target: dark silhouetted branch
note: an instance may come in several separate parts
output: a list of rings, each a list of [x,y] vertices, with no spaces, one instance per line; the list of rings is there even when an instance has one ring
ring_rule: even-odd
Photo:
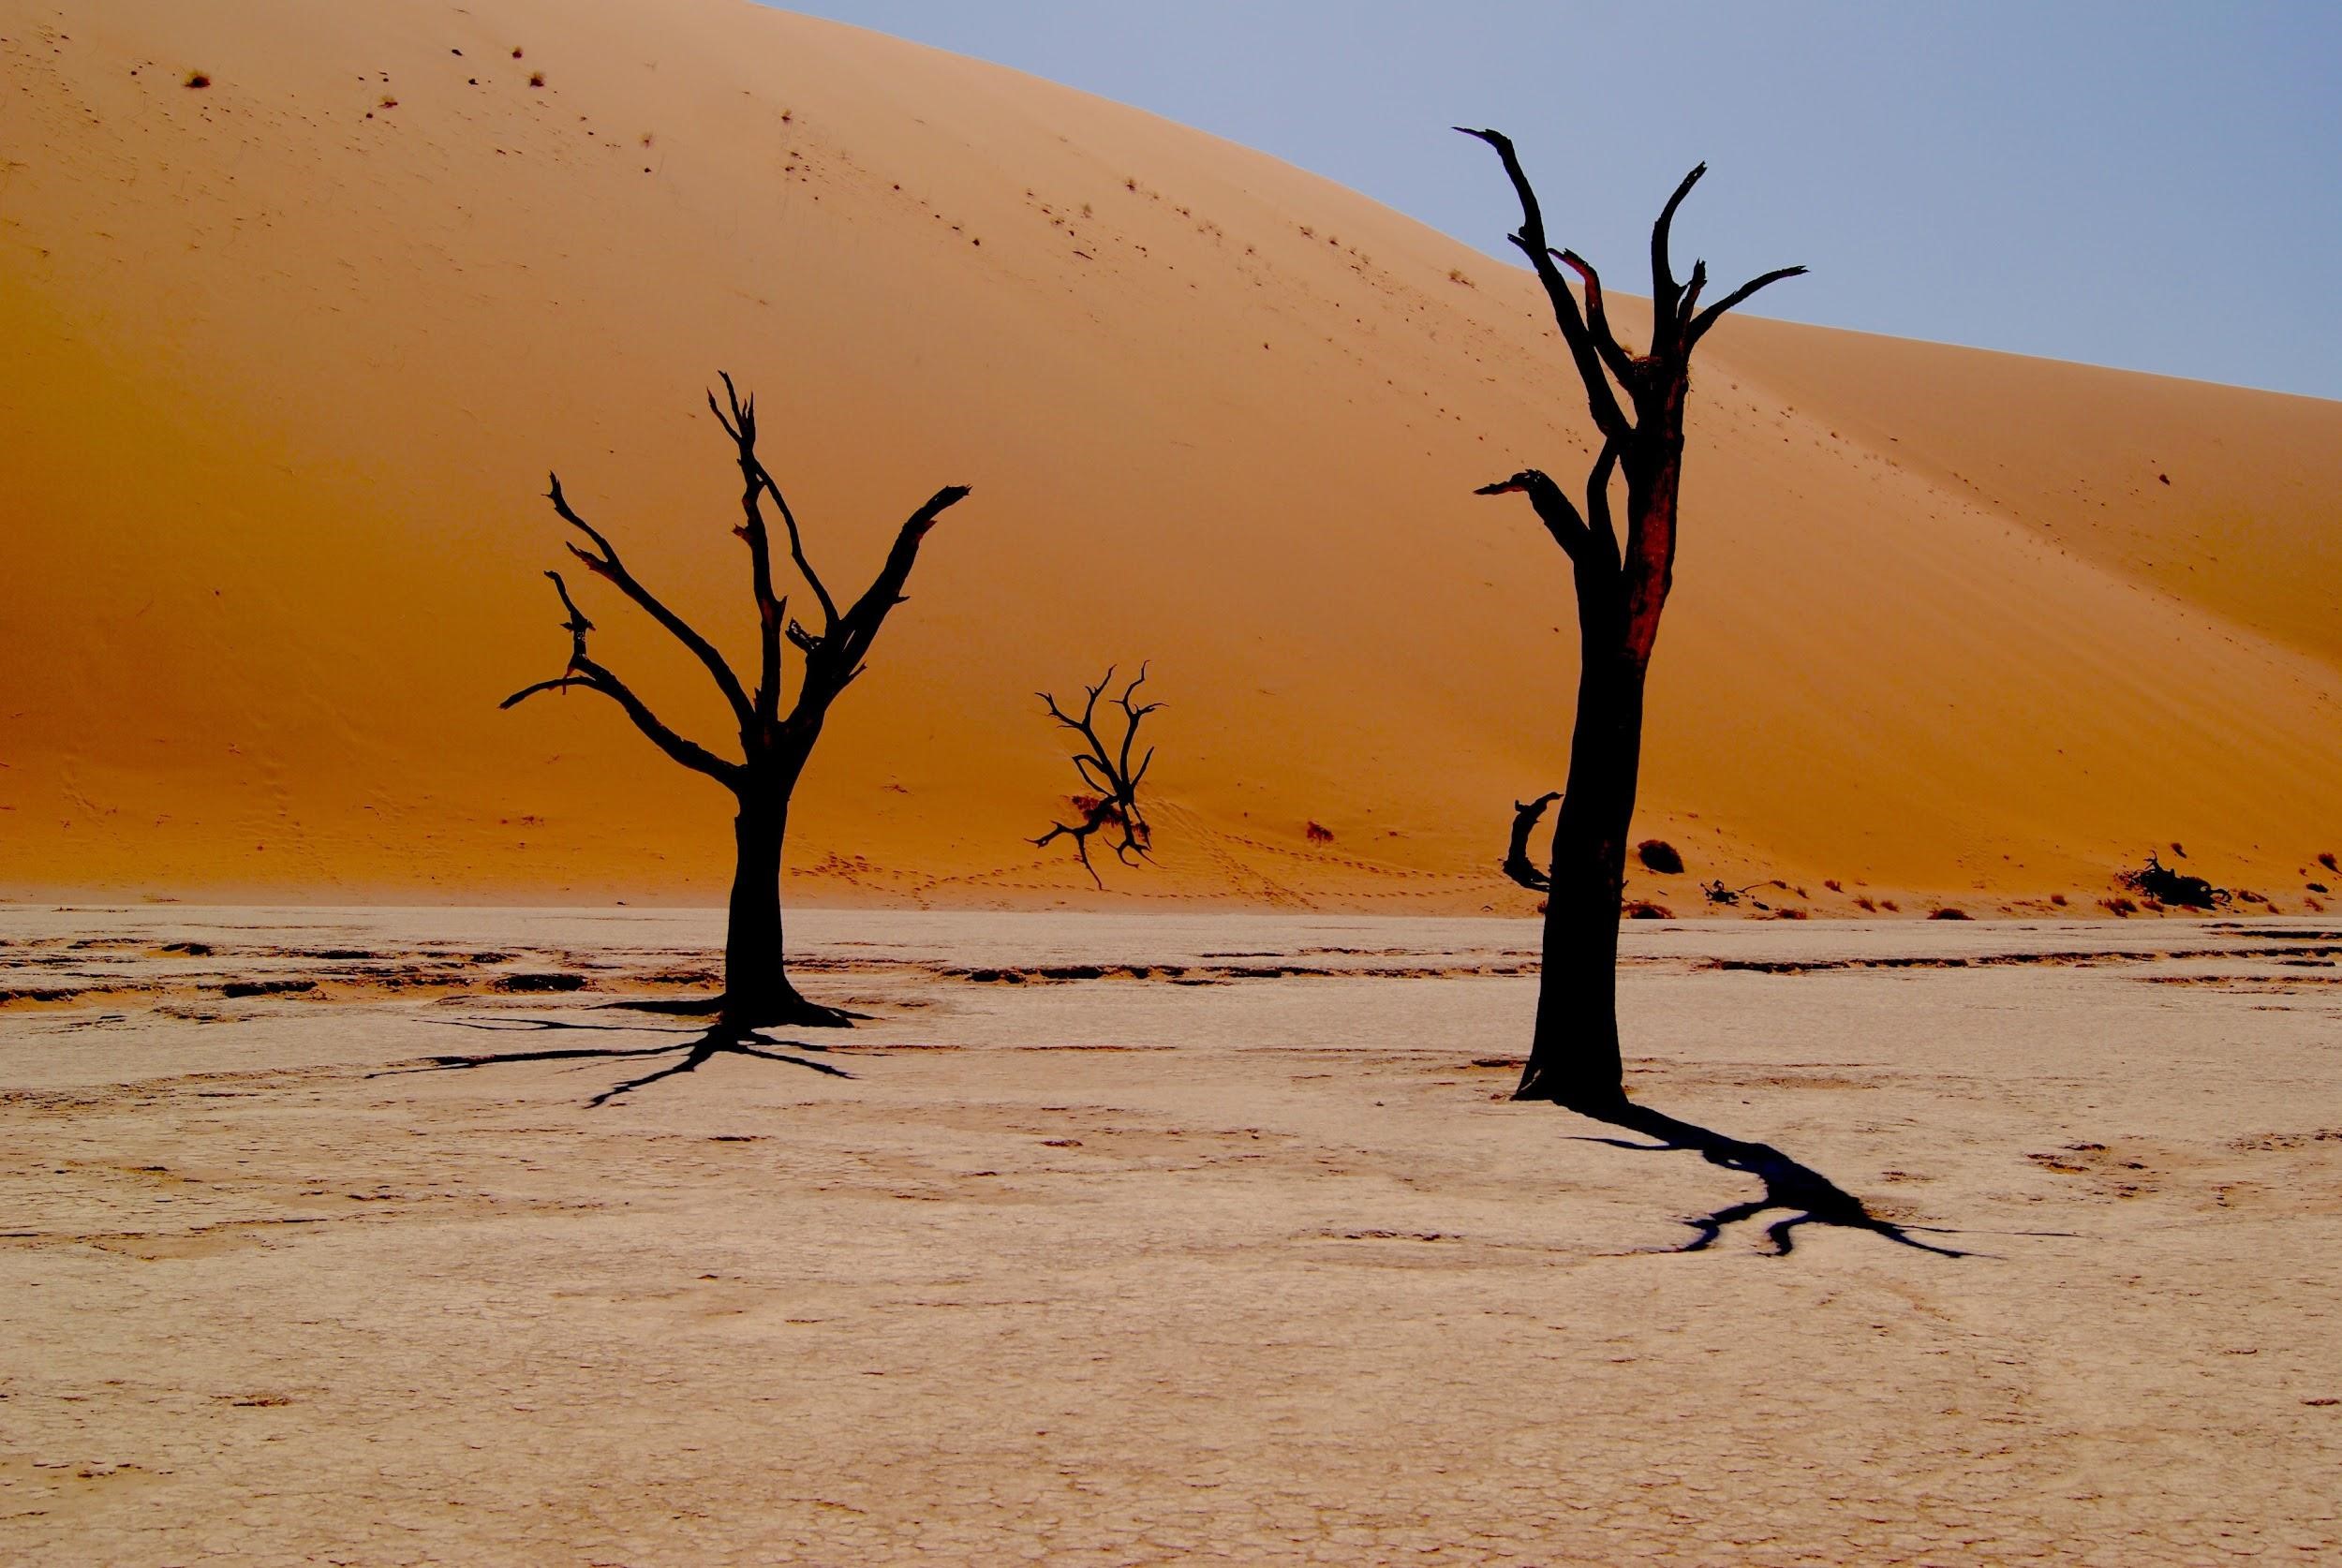
[[[1481,486],[1473,493],[1483,497],[1515,493],[1527,494],[1537,515],[1562,548],[1575,559],[1590,546],[1592,537],[1582,515],[1557,484],[1540,469],[1523,469],[1506,480]]]
[[[1505,874],[1519,884],[1534,892],[1547,892],[1550,885],[1549,878],[1537,869],[1528,853],[1528,839],[1549,806],[1562,798],[1561,791],[1550,791],[1530,802],[1516,802],[1507,854],[1501,866]]]
[[[580,688],[600,692],[615,701],[645,736],[676,762],[714,778],[737,791],[746,770],[675,732],[661,721],[618,676],[588,657],[585,637],[593,625],[578,610],[558,572],[547,571],[569,616],[561,625],[572,634],[572,651],[563,676],[532,684],[513,693],[498,705],[507,710],[531,696],[546,691]]]
[[[1522,209],[1522,223],[1509,240],[1527,256],[1551,303],[1557,322],[1583,383],[1591,412],[1598,428],[1607,436],[1624,434],[1631,426],[1606,375],[1602,355],[1565,281],[1554,263],[1555,254],[1546,236],[1540,204],[1509,138],[1495,130],[1455,126],[1458,131],[1488,143],[1497,152]]]
[[[869,587],[836,622],[833,631],[815,639],[808,651],[808,681],[814,681],[816,669],[839,690],[861,673],[863,660],[885,616],[899,603],[922,541],[942,513],[971,493],[968,485],[953,485],[941,488],[902,525],[886,558]]]
[[[706,668],[744,728],[750,722],[751,705],[734,673],[712,643],[657,598],[629,572],[607,538],[583,519],[567,500],[556,474],[550,475],[548,497],[558,516],[590,539],[599,555],[569,542],[568,549],[593,572],[613,584],[688,648]]]
[[[1603,361],[1621,386],[1634,395],[1641,381],[1635,361],[1616,338],[1608,323],[1599,277],[1594,268],[1573,251],[1564,249],[1554,254],[1579,275],[1585,293],[1584,313],[1590,333]]]
[[[760,674],[754,703],[755,724],[767,731],[777,722],[781,683],[782,605],[774,591],[768,534],[761,509],[761,496],[768,487],[779,495],[755,452],[756,430],[753,397],[742,398],[728,373],[719,372],[731,411],[729,419],[710,390],[707,394],[708,406],[735,446],[735,460],[742,475],[742,523],[734,531],[749,547],[751,558],[751,590],[759,615]],[[789,525],[793,540],[795,527],[793,518]]]
[[[1679,319],[1679,289],[1671,273],[1670,249],[1671,226],[1677,210],[1708,169],[1703,161],[1687,173],[1668,200],[1653,228],[1650,249],[1653,288],[1654,354],[1659,353],[1658,339],[1664,334],[1671,334],[1674,323]]]
[[[1778,269],[1761,275],[1742,285],[1693,319],[1686,333],[1685,350],[1696,345],[1723,315],[1770,285],[1792,277],[1805,274],[1808,269],[1801,265]]]

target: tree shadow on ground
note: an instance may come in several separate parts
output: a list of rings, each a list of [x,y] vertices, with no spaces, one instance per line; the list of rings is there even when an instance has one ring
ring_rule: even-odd
[[[719,1026],[704,1032],[667,1030],[655,1027],[586,1023],[556,1019],[531,1018],[509,1020],[442,1020],[452,1026],[495,1032],[541,1032],[571,1029],[632,1033],[689,1033],[690,1039],[641,1047],[577,1047],[428,1057],[417,1064],[368,1074],[372,1077],[408,1073],[465,1071],[512,1063],[571,1061],[581,1066],[599,1060],[645,1062],[680,1051],[680,1058],[642,1075],[620,1082],[587,1100],[586,1108],[595,1108],[658,1081],[691,1072],[718,1056],[734,1055],[802,1067],[825,1075],[850,1079],[853,1074],[843,1068],[792,1052],[827,1053],[828,1047],[800,1041],[772,1039],[754,1029]]]
[[[1612,1107],[1578,1109],[1588,1117],[1658,1140],[1645,1143],[1609,1137],[1580,1135],[1585,1140],[1639,1151],[1695,1151],[1710,1163],[1756,1176],[1764,1185],[1763,1196],[1682,1220],[1697,1234],[1673,1252],[1703,1251],[1716,1243],[1728,1226],[1777,1210],[1784,1216],[1764,1227],[1776,1257],[1792,1251],[1798,1227],[1810,1224],[1838,1227],[1875,1234],[1903,1246],[1949,1258],[1982,1255],[1923,1241],[1913,1231],[1949,1234],[1944,1227],[1903,1225],[1873,1216],[1863,1202],[1817,1171],[1769,1145],[1738,1140],[1623,1099]]]

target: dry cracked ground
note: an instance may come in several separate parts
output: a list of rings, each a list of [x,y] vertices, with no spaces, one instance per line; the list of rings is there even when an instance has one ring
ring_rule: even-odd
[[[807,914],[807,988],[873,1014],[852,1032],[778,1038],[763,1061],[729,1054],[589,1107],[595,1095],[678,1062],[689,1023],[615,1006],[704,985],[719,933],[701,914],[0,909],[0,1561],[119,1563],[719,1563],[2110,1564],[2341,1561],[2342,933],[2305,923],[1636,926],[1623,983],[1635,1095],[1690,1132],[1672,1146],[1505,1096],[1534,999],[1533,931],[1511,922]],[[544,1050],[600,1053],[418,1072],[433,1059]]]

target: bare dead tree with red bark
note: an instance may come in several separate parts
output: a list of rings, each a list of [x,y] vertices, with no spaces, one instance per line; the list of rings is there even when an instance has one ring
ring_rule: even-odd
[[[753,398],[742,396],[726,374],[723,403],[708,393],[709,407],[732,442],[742,482],[742,520],[733,530],[749,547],[750,590],[758,615],[758,670],[750,689],[713,644],[636,579],[606,536],[573,510],[556,474],[547,496],[559,518],[588,542],[567,547],[589,572],[608,583],[674,637],[704,667],[735,719],[741,757],[735,761],[680,734],[660,719],[618,675],[591,656],[586,637],[594,629],[558,572],[548,571],[565,612],[571,651],[560,675],[522,688],[501,703],[506,709],[541,693],[584,690],[608,697],[668,758],[722,785],[735,800],[735,869],[729,900],[723,995],[708,1003],[673,1009],[717,1013],[716,1038],[772,1026],[845,1026],[852,1015],[808,1001],[794,989],[787,972],[779,879],[790,803],[833,703],[857,676],[884,619],[899,602],[923,541],[941,513],[970,494],[961,484],[941,488],[902,524],[876,579],[851,605],[841,608],[808,558],[798,521],[756,449],[758,433]],[[820,608],[818,629],[788,616],[786,599],[777,596],[766,502],[781,520],[791,561]],[[784,642],[800,653],[794,699],[784,711]]]
[[[1038,692],[1051,719],[1078,735],[1083,745],[1071,759],[1085,786],[1085,792],[1068,798],[1080,816],[1076,823],[1057,822],[1033,843],[1044,848],[1060,837],[1071,837],[1080,863],[1103,891],[1104,884],[1090,858],[1089,839],[1110,826],[1120,834],[1111,847],[1124,865],[1149,858],[1150,830],[1137,798],[1137,790],[1155,754],[1151,745],[1134,766],[1132,759],[1141,720],[1164,705],[1160,702],[1134,703],[1135,693],[1148,678],[1149,666],[1143,662],[1140,673],[1112,702],[1122,713],[1122,734],[1119,746],[1109,747],[1098,729],[1098,705],[1116,678],[1113,665],[1098,684],[1085,687],[1085,702],[1079,717],[1067,714],[1049,692]]]
[[[1496,130],[1456,127],[1496,150],[1521,207],[1521,223],[1510,239],[1528,258],[1549,299],[1603,442],[1584,488],[1583,510],[1548,474],[1530,468],[1480,489],[1478,495],[1523,494],[1572,564],[1580,635],[1580,671],[1567,777],[1556,821],[1546,893],[1542,974],[1534,1035],[1516,1099],[1554,1101],[1579,1109],[1613,1111],[1625,1102],[1616,1013],[1615,974],[1630,825],[1638,787],[1646,676],[1675,561],[1684,412],[1692,352],[1719,318],[1760,289],[1806,270],[1796,266],[1768,272],[1700,309],[1708,271],[1701,260],[1680,284],[1670,269],[1669,232],[1677,210],[1706,170],[1695,167],[1667,200],[1651,232],[1653,334],[1647,352],[1636,354],[1613,334],[1596,269],[1572,251],[1549,246],[1537,197],[1509,139]],[[1507,871],[1534,887],[1525,837],[1550,797],[1518,806]],[[1614,526],[1610,497],[1613,476],[1624,481],[1626,518],[1623,544]],[[1564,270],[1583,288],[1582,307]]]

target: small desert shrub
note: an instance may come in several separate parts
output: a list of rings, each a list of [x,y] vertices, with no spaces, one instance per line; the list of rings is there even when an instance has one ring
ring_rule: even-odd
[[[1308,842],[1313,845],[1326,845],[1333,842],[1335,836],[1330,830],[1312,820],[1306,822],[1305,836]]]
[[[542,70],[531,72],[527,84],[532,88],[542,88],[545,84],[545,76]]]
[[[2102,897],[2097,900],[2099,906],[2117,917],[2126,918],[2137,912],[2138,907],[2131,899],[2126,896]]]
[[[1875,912],[1877,909],[1876,903],[1870,897],[1866,895],[1858,895],[1854,901],[1857,907],[1866,912]]]
[[[1802,908],[1793,907],[1785,907],[1773,912],[1772,918],[1783,920],[1802,921],[1809,919],[1808,911]]]
[[[1446,275],[1449,282],[1469,288],[1476,288],[1476,285],[1472,278],[1460,268],[1451,268]]]
[[[2317,858],[2319,863],[2330,872],[2342,873],[2342,865],[2338,865],[2335,853],[2329,851],[2319,854]]]
[[[1635,920],[1669,920],[1674,918],[1673,912],[1666,906],[1653,902],[1642,900],[1632,900],[1623,905],[1623,912],[1627,918]]]
[[[1844,889],[1840,881],[1834,879],[1825,880],[1823,884],[1826,889],[1833,893],[1843,894]]]
[[[1889,912],[1899,912],[1899,905],[1894,899],[1880,899],[1879,908]]]
[[[2051,904],[2059,908],[2065,908],[2068,904],[2068,897],[2063,893],[2056,893],[2050,895]]]
[[[211,86],[212,80],[207,73],[199,70],[188,73],[184,85],[190,89],[201,89]]]
[[[2322,895],[2328,894],[2330,890],[2325,883],[2315,881],[2307,881],[2304,885],[2308,892]]]
[[[2304,902],[2306,910],[2310,912],[2323,912],[2325,907],[2318,898],[2305,898]]]
[[[1931,911],[1927,918],[1931,920],[1943,921],[1966,921],[1972,919],[1962,908],[1947,906],[1939,908]]]
[[[378,108],[385,110],[395,109],[398,105],[399,100],[394,96],[385,95],[379,99]]]
[[[1685,867],[1681,855],[1677,850],[1666,841],[1652,839],[1639,843],[1636,848],[1637,857],[1645,867],[1661,874],[1670,875],[1682,873]]]
[[[2238,889],[2235,895],[2238,899],[2244,902],[2256,905],[2266,905],[2269,899],[2254,891],[2246,889]]]
[[[511,57],[514,59],[520,59],[524,57],[524,50],[520,47],[515,46],[511,51]]]

